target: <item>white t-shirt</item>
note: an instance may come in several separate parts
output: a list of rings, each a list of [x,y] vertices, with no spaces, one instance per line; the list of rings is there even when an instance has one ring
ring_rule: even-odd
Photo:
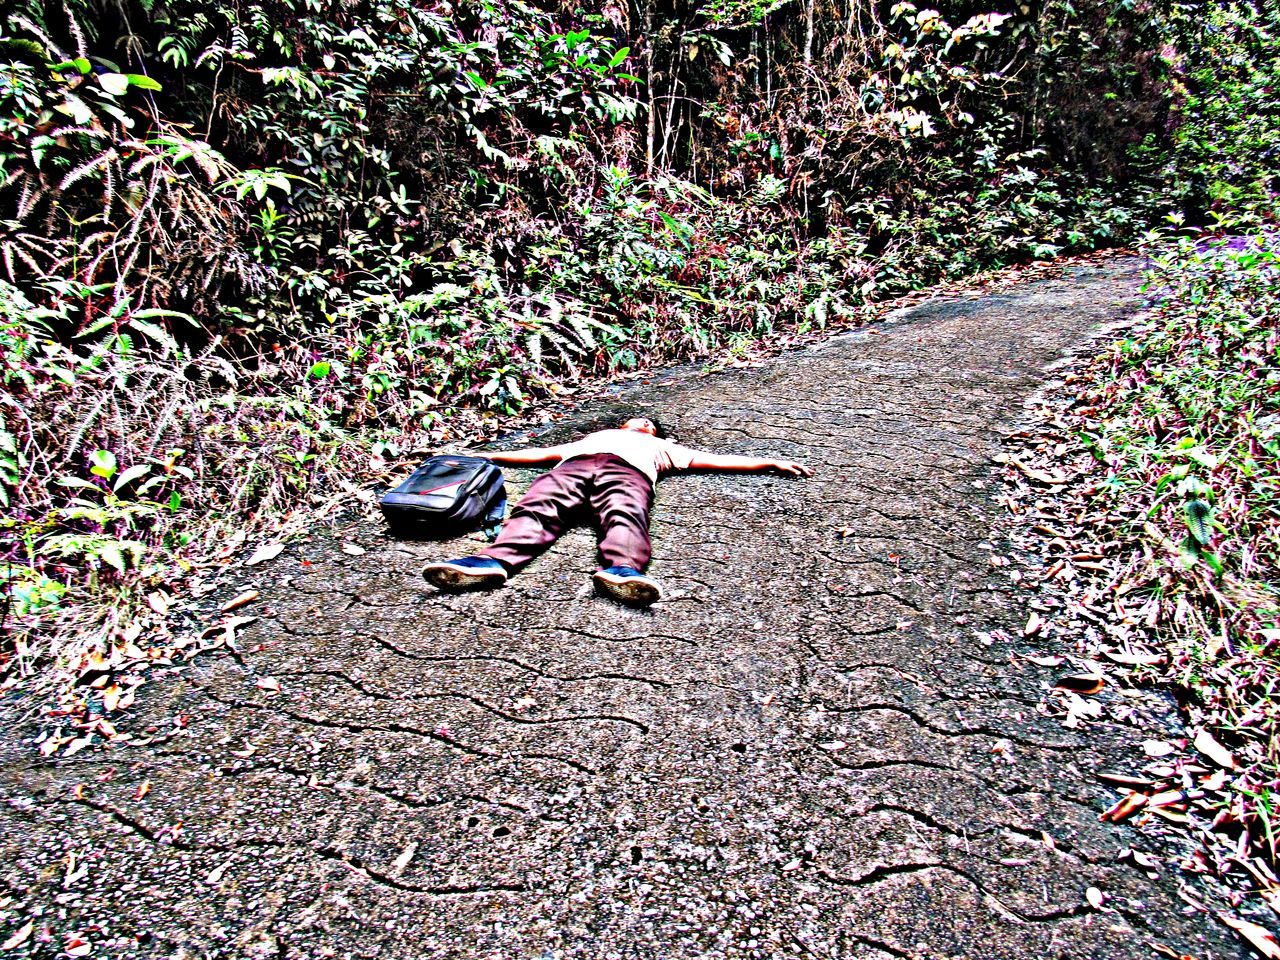
[[[609,429],[591,433],[579,441],[551,448],[562,462],[570,458],[598,454],[613,454],[633,466],[656,484],[659,474],[689,468],[695,451],[670,441],[637,431],[624,429]]]

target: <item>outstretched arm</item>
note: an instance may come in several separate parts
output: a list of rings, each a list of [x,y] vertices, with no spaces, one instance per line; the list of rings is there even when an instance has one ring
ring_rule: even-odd
[[[516,466],[538,466],[554,464],[561,458],[557,448],[532,448],[510,451],[489,451],[479,454],[495,463]]]
[[[728,454],[714,454],[696,450],[690,462],[690,469],[702,469],[744,473],[774,470],[790,476],[812,476],[813,472],[811,468],[793,461],[773,459],[764,459]]]

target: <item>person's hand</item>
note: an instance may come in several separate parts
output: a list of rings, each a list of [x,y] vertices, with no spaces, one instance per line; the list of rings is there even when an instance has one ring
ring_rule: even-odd
[[[813,476],[813,470],[805,465],[793,461],[781,460],[773,462],[773,468],[788,476],[805,477]]]

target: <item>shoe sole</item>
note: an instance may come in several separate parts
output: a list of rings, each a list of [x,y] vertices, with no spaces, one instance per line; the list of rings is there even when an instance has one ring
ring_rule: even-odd
[[[662,589],[656,582],[646,578],[622,578],[607,574],[602,571],[597,573],[592,577],[598,589],[625,604],[636,606],[649,606],[662,598]]]
[[[498,571],[480,571],[448,564],[433,564],[423,568],[423,577],[432,585],[443,590],[463,590],[498,586],[505,582],[507,577]]]

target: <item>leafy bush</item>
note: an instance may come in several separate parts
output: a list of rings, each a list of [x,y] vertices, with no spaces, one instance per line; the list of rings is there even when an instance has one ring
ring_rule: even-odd
[[[1169,56],[1177,72],[1176,99],[1177,122],[1169,149],[1163,155],[1162,180],[1191,223],[1204,223],[1209,210],[1236,215],[1249,210],[1270,216],[1280,183],[1280,109],[1274,93],[1280,83],[1280,13],[1272,3],[1232,2],[1219,4],[1174,5],[1170,28],[1180,40]]]
[[[1280,338],[1280,239],[1270,230],[1256,225],[1245,235],[1184,236],[1155,250],[1149,281],[1158,305],[1151,318],[1119,343],[1109,355],[1110,380],[1097,396],[1103,407],[1096,444],[1113,466],[1113,485],[1119,495],[1142,498],[1142,513],[1179,546],[1185,565],[1221,585],[1221,628],[1239,629],[1242,637],[1262,650],[1275,650],[1277,643],[1263,641],[1260,631],[1273,628],[1280,613],[1280,544],[1276,522],[1280,505],[1280,474],[1274,468],[1280,453],[1280,397],[1275,365]],[[1222,633],[1219,625],[1204,625],[1204,636]]]

